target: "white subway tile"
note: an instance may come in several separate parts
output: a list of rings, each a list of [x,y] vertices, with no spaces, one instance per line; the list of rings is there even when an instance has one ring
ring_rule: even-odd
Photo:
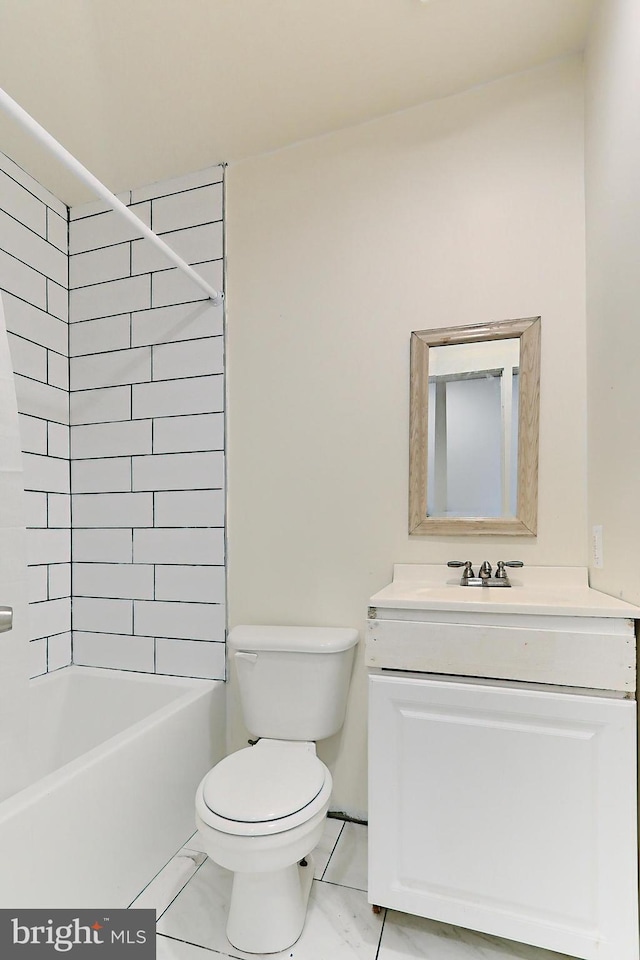
[[[223,181],[224,167],[220,165],[215,165],[189,174],[143,186],[132,190],[131,200],[135,203],[192,189]]]
[[[92,563],[74,562],[73,570],[74,596],[119,598],[128,599],[152,599],[154,591],[154,569],[152,565],[107,563]],[[149,631],[139,631],[145,634]]]
[[[53,564],[48,567],[48,593],[49,599],[53,599],[61,597],[69,597],[71,594],[71,563],[64,564]]]
[[[157,565],[156,570],[156,599],[161,600],[191,601],[205,603],[225,603],[225,568],[220,566]]]
[[[224,446],[224,413],[215,413],[158,418],[154,419],[153,432],[153,453],[162,453],[213,450],[222,450]]]
[[[207,564],[218,565],[224,563],[224,531],[218,528],[206,529],[134,529],[134,563]]]
[[[48,190],[40,184],[13,161],[9,157],[4,154],[0,153],[0,169],[6,172],[13,180],[22,185],[31,193],[45,204],[53,209],[63,217],[66,217],[66,206]]]
[[[25,453],[23,457],[24,480],[25,490],[38,490],[62,493],[69,492],[69,462],[62,459],[35,454]]]
[[[48,524],[47,499],[47,494],[43,492],[35,492],[26,490],[24,493],[27,524],[29,528],[46,528]]]
[[[129,242],[101,249],[74,255],[69,258],[69,287],[72,289],[131,276],[131,248]]]
[[[71,607],[69,598],[63,598],[29,605],[29,615],[31,638],[35,639],[69,631],[71,627]]]
[[[39,344],[63,354],[67,352],[67,344],[68,328],[67,323],[24,301],[3,292],[3,300],[7,329]]]
[[[139,419],[201,413],[218,412],[224,410],[224,389],[223,374],[193,378],[188,378],[172,381],[161,381],[134,385],[132,389],[133,417]]]
[[[97,529],[74,529],[72,534],[73,552],[74,561],[89,561],[123,563],[130,563],[132,559],[132,529]]]
[[[49,242],[53,244],[66,255],[68,248],[68,223],[66,218],[61,216],[50,208],[47,208],[47,230],[46,235]]]
[[[173,194],[152,201],[153,219],[153,228],[155,232],[160,233],[210,222],[222,219],[222,202],[223,198],[222,183],[211,185]]]
[[[132,345],[158,344],[179,341],[202,337],[223,335],[223,307],[213,305],[210,300],[194,303],[180,304],[167,307],[162,307],[132,314]]]
[[[47,421],[24,414],[19,414],[19,425],[22,449],[23,451],[43,454],[47,454]]]
[[[66,286],[60,285],[48,278],[47,283],[47,312],[67,323],[69,319],[69,307],[68,290]]]
[[[28,264],[34,269],[62,285],[66,284],[67,268],[67,259],[64,253],[0,209],[0,234],[2,249],[23,262]]]
[[[74,664],[144,672],[154,672],[154,638],[112,635],[105,633],[84,633],[74,629],[73,640]]]
[[[48,383],[67,391],[69,390],[69,359],[50,350],[48,352]]]
[[[46,206],[26,189],[5,173],[0,173],[0,208],[43,237],[46,235]]]
[[[48,668],[50,672],[70,665],[72,659],[71,632],[56,635],[48,638]]]
[[[151,380],[151,355],[149,346],[70,358],[71,389],[75,391],[93,387],[97,388],[143,382]]]
[[[29,659],[29,677],[33,678],[47,673],[47,642],[45,638],[34,640],[29,643],[29,649],[28,653]]]
[[[153,523],[153,506],[151,493],[101,493],[99,494],[73,494],[72,505],[74,527],[96,527],[100,528],[117,527],[151,527]]]
[[[67,392],[56,387],[15,374],[15,385],[19,412],[46,420],[53,420],[60,423],[67,423],[69,416],[69,401]]]
[[[197,603],[136,600],[134,604],[134,614],[135,632],[145,635],[208,641],[224,641],[225,619],[225,609],[223,605]]]
[[[48,495],[48,524],[50,528],[68,528],[71,526],[70,501],[70,495],[49,493]]]
[[[71,559],[70,552],[70,531],[66,529],[35,529],[27,531],[27,561],[29,565],[36,565],[58,563],[69,563]]]
[[[114,211],[109,211],[81,219],[75,219],[76,208],[72,208],[71,219],[69,231],[69,249],[70,255],[125,242],[140,237],[140,232],[119,213]],[[150,203],[142,203],[131,206],[131,211],[148,226],[150,225]]]
[[[41,565],[39,566],[27,566],[27,596],[30,604],[36,602],[48,599],[48,565]]]
[[[146,275],[111,281],[72,290],[69,295],[69,321],[74,322],[120,314],[126,312],[144,309],[151,306],[150,297],[150,277]]]
[[[132,634],[133,601],[126,599],[109,599],[78,597],[74,596],[73,611],[73,622],[74,630],[105,632],[121,634]]]
[[[71,448],[74,459],[97,457],[125,456],[136,453],[142,454],[151,451],[151,441],[152,425],[150,419],[85,425],[75,425],[71,427]]]
[[[160,238],[187,263],[194,264],[219,259],[223,257],[223,236],[222,221],[165,233]],[[132,273],[137,274],[163,270],[173,267],[172,261],[146,238],[132,242]]]
[[[131,419],[131,386],[79,391],[71,393],[70,402],[70,420],[72,425],[125,420]]]
[[[74,493],[125,492],[131,492],[131,460],[127,457],[118,457],[116,458],[99,458],[87,460],[74,460],[71,465],[72,489]]]
[[[47,353],[46,349],[31,341],[9,332],[8,339],[11,358],[14,372],[47,383]]]
[[[184,377],[193,377],[201,375],[222,373],[224,368],[223,345],[223,337],[215,337],[162,345],[153,346],[153,380],[173,379]]]
[[[96,199],[82,204],[74,205],[70,210],[70,220],[76,220],[94,216],[98,214],[112,211],[112,206],[101,200]],[[114,194],[123,204],[130,206],[132,201],[131,192],[132,191],[128,190]]]
[[[222,487],[224,478],[224,464],[222,452],[206,453],[170,454],[133,457],[133,490],[190,490]]]
[[[155,527],[208,527],[224,525],[225,507],[224,494],[222,490],[210,490],[206,489],[177,492],[158,492],[155,496]]]
[[[157,674],[225,680],[225,644],[221,642],[211,642],[184,640],[157,639],[156,644],[156,670]]]
[[[130,314],[121,315],[71,324],[69,328],[70,344],[70,353],[71,357],[123,349],[130,347]]]
[[[174,304],[181,304],[205,299],[207,295],[198,284],[177,268],[172,268],[159,273],[151,274],[151,306],[158,307]],[[223,287],[223,263],[221,259],[200,264],[193,269],[216,291],[221,291]],[[135,310],[140,308],[136,307],[129,308]]]
[[[50,422],[47,424],[48,444],[47,449],[49,456],[64,458],[69,459],[70,453],[70,429],[68,425]]]
[[[22,471],[18,470],[0,470],[0,529],[13,528],[19,528],[26,524],[23,480]],[[5,552],[8,545],[4,544]]]
[[[45,277],[0,249],[0,288],[42,309],[46,309],[46,281]]]

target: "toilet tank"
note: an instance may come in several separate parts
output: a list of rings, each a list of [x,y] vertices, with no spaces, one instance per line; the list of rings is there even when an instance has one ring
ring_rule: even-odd
[[[341,728],[344,720],[354,652],[358,637],[356,629],[345,628],[277,626],[236,626],[229,635],[229,651],[236,667],[243,715],[247,728],[254,736],[297,741],[316,741],[329,737]]]

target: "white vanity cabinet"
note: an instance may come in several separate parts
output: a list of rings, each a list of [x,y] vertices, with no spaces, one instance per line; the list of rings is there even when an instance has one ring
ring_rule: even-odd
[[[631,607],[604,596],[598,611],[587,604],[591,616],[582,614],[577,594],[561,609],[540,604],[541,613],[520,613],[524,602],[516,590],[494,604],[483,588],[465,598],[455,586],[450,610],[430,608],[425,588],[419,607],[400,603],[397,588],[372,597],[366,651],[369,669],[369,902],[591,960],[638,960],[635,641]],[[601,660],[604,687],[593,675]],[[469,651],[469,669],[465,668],[464,649]]]

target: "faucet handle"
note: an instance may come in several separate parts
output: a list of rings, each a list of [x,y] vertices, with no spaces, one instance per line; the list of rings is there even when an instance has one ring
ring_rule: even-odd
[[[471,561],[457,561],[448,561],[447,564],[448,567],[464,567],[461,579],[461,584],[464,581],[474,577]]]
[[[505,567],[517,568],[525,566],[522,561],[498,561],[495,576],[496,579],[507,579],[507,575]]]

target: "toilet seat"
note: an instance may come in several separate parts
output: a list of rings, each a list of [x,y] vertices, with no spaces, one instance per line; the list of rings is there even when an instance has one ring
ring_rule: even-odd
[[[197,812],[204,824],[223,833],[241,836],[265,836],[290,830],[314,817],[323,807],[331,794],[332,780],[329,770],[316,755],[314,744],[285,741],[261,740],[255,747],[245,748],[223,759],[204,777],[197,791],[196,804]]]

